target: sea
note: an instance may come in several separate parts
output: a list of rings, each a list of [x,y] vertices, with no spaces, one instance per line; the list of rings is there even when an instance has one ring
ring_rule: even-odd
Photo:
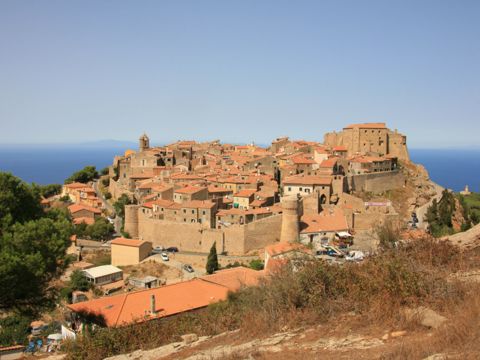
[[[0,145],[0,171],[10,172],[28,182],[34,182],[40,184],[62,183],[74,172],[88,165],[95,165],[99,170],[112,164],[114,156],[123,154],[126,149],[134,147],[136,144],[111,142],[113,143],[99,143],[72,145]],[[480,149],[410,149],[410,155],[413,162],[423,164],[428,171],[432,180],[443,186],[456,191],[462,191],[467,184],[471,191],[480,192]]]

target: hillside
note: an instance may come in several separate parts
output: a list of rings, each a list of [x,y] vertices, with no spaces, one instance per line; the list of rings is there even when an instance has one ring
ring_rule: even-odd
[[[120,355],[112,359],[274,359],[318,358],[339,359],[423,359],[440,352],[446,358],[476,358],[480,357],[478,317],[480,313],[480,302],[477,295],[480,285],[461,275],[479,271],[480,252],[477,248],[466,251],[448,242],[424,238],[404,243],[395,249],[388,249],[360,264],[330,265],[321,262],[307,263],[297,272],[285,271],[277,274],[259,287],[246,289],[230,297],[228,301],[210,307],[203,311],[175,318],[165,322],[150,322],[138,326],[98,332],[84,338],[69,350],[68,359],[97,359],[137,350],[129,355]],[[137,349],[156,349],[142,351]]]

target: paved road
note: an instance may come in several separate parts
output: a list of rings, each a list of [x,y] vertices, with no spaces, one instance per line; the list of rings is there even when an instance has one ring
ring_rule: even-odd
[[[98,198],[101,199],[104,208],[108,210],[110,214],[115,214],[115,210],[113,206],[108,202],[101,191],[99,190],[98,185],[98,180],[93,181],[93,187],[95,191]],[[121,235],[122,218],[118,216],[116,216],[114,220],[115,235]]]
[[[423,205],[419,207],[415,210],[417,215],[418,221],[417,227],[421,229],[426,229],[426,228],[428,224],[425,220],[426,214],[428,209],[431,205],[432,203],[435,198],[438,202],[441,198],[442,194],[442,192],[444,189],[443,187],[437,184],[435,184],[436,195],[431,198],[430,201]]]

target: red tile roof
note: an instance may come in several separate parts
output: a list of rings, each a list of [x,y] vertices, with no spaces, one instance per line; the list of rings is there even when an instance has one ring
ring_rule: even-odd
[[[105,320],[105,324],[109,327],[116,327],[150,320],[169,316],[205,307],[210,304],[227,299],[228,288],[217,284],[199,279],[192,280],[165,286],[101,298],[79,303],[68,305],[71,310],[75,312],[85,312],[101,316]],[[155,295],[155,313],[151,315],[150,308],[151,295]]]
[[[135,247],[139,247],[144,244],[148,242],[147,241],[134,239],[128,239],[120,237],[111,241],[111,244],[114,245],[118,245]]]
[[[296,175],[290,176],[284,179],[283,184],[302,185],[329,185],[333,182],[331,177],[324,177],[312,175],[307,175],[299,174],[301,175]]]
[[[332,213],[325,211],[317,215],[305,215],[301,217],[301,222],[304,228],[301,231],[301,233],[334,232],[342,231],[346,231],[349,229],[347,221],[345,215],[341,209],[335,209]]]
[[[90,206],[79,204],[73,204],[68,207],[68,209],[72,214],[78,212],[82,210],[84,210],[92,212],[96,214],[101,214],[101,211],[98,209]]]
[[[265,247],[265,251],[271,256],[274,256],[286,253],[292,251],[299,251],[307,253],[309,253],[310,255],[311,251],[304,245],[299,243],[281,242],[280,242],[275,244]]]
[[[254,286],[259,285],[260,279],[264,277],[263,271],[258,271],[248,268],[240,266],[241,267],[237,267],[218,271],[211,275],[207,275],[200,278],[200,279],[227,287],[231,291],[236,291],[245,286]]]

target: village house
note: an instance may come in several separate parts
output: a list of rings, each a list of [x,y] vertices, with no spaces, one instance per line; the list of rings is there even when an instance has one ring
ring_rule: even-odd
[[[323,211],[319,214],[313,215],[304,215],[301,217],[300,228],[300,242],[306,245],[313,245],[317,250],[323,245],[329,245],[334,240],[337,233],[350,231],[345,215],[341,209],[329,209]]]
[[[285,178],[283,182],[283,192],[284,196],[288,196],[293,195],[302,197],[303,196],[307,196],[314,193],[318,193],[322,204],[328,203],[332,194],[332,177],[328,176],[300,175],[296,175]]]
[[[152,250],[152,246],[151,242],[146,241],[122,238],[117,238],[111,241],[111,264],[115,266],[119,266],[136,265],[149,256]]]
[[[240,267],[218,271],[212,275],[164,286],[110,296],[79,303],[67,305],[74,315],[68,327],[77,332],[82,329],[82,323],[86,323],[91,316],[87,316],[95,313],[94,323],[106,327],[119,327],[147,321],[163,319],[183,313],[202,309],[211,304],[226,300],[229,292],[235,292],[245,286],[257,286],[264,272]]]
[[[191,201],[196,200],[208,200],[208,191],[207,187],[193,186],[188,186],[174,190],[173,197],[173,201],[177,203],[182,203]]]
[[[93,223],[95,220],[101,216],[101,210],[90,206],[79,204],[74,204],[67,207],[73,219],[79,222]]]
[[[255,189],[245,189],[238,192],[233,195],[233,207],[236,208],[247,210],[250,208],[250,203],[254,201],[254,196],[257,190]]]

